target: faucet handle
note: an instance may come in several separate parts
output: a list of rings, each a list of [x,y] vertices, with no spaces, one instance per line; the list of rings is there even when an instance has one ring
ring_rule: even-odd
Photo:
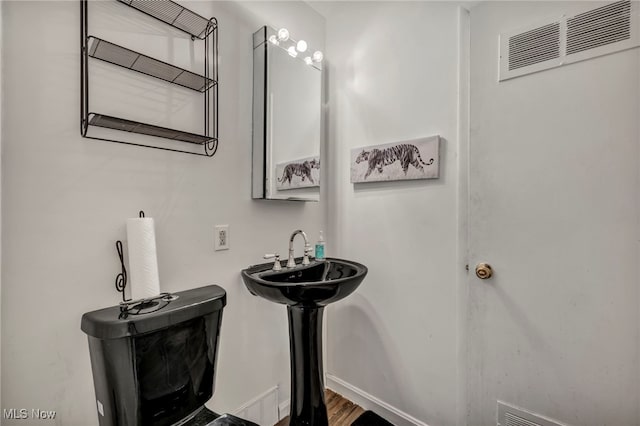
[[[307,243],[304,247],[304,255],[302,263],[302,265],[310,265],[309,256],[313,251],[313,249],[311,245]]]
[[[280,271],[282,268],[280,261],[280,255],[276,253],[272,254],[266,254],[264,255],[264,259],[270,259],[274,258],[274,264],[272,270],[275,271]]]

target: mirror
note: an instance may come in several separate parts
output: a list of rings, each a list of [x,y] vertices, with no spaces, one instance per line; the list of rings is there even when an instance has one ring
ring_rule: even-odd
[[[266,25],[255,33],[253,39],[253,57],[254,61],[253,82],[253,180],[252,198],[257,199],[318,201],[320,188],[321,102],[322,79],[321,58],[308,48],[303,52],[297,52],[295,39],[278,39],[278,31]]]

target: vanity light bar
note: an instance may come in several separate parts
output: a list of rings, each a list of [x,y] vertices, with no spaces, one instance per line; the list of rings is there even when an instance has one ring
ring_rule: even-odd
[[[295,58],[300,53],[306,53],[308,46],[306,41],[302,40],[297,41],[291,38],[289,32],[286,28],[280,28],[277,32],[269,37],[268,41],[275,45],[280,47],[287,51],[289,55]],[[323,53],[319,50],[307,55],[303,59],[307,65],[319,64],[323,59]]]

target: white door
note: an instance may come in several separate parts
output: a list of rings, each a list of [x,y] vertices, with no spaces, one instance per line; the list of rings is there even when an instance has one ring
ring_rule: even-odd
[[[466,330],[466,419],[469,426],[496,425],[496,402],[500,400],[570,425],[597,425],[630,426],[639,424],[639,241],[640,49],[630,50],[498,83],[498,35],[552,17],[599,5],[592,2],[482,2],[471,10],[470,55],[469,248],[468,303]],[[494,277],[483,281],[475,276],[474,266],[483,261],[492,265]]]

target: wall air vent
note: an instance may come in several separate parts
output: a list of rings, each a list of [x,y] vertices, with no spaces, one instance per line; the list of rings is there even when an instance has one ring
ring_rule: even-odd
[[[620,51],[640,46],[640,0],[622,0],[569,16],[564,16],[518,30],[500,34],[500,81]]]
[[[631,33],[631,2],[628,0],[625,0],[595,9],[591,11],[579,14],[567,20],[567,42],[566,53],[569,55],[602,46],[630,39]]]
[[[497,425],[500,426],[567,426],[556,421],[527,411],[505,403],[501,401],[498,401],[498,417]]]
[[[509,66],[509,70],[513,70],[554,59],[560,58],[560,24],[556,22],[545,26],[533,29],[509,38],[509,52],[508,56]]]
[[[638,6],[638,1],[623,0],[567,18],[567,43],[566,52],[568,59],[581,52],[592,51],[587,58],[615,52],[632,47],[638,46],[638,10],[632,15],[632,5],[636,10]],[[632,38],[635,34],[635,44]]]

